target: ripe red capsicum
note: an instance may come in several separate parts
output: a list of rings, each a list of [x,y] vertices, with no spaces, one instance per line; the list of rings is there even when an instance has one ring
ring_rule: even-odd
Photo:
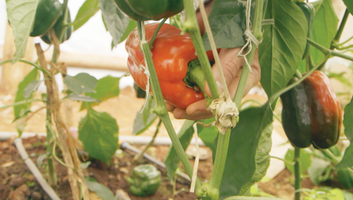
[[[151,51],[154,64],[157,74],[163,96],[166,101],[179,108],[185,108],[189,105],[205,98],[202,92],[194,89],[193,87],[187,85],[184,81],[188,71],[188,63],[193,60],[197,59],[194,47],[190,37],[187,33],[181,35],[181,30],[169,24],[163,24],[160,29],[154,41]],[[140,49],[140,43],[137,30],[133,30],[129,35],[126,42],[125,47],[128,53],[128,61],[127,65],[130,72],[137,85],[146,91],[147,79],[144,68],[146,66],[144,61],[143,54]],[[145,25],[146,38],[149,42],[158,25],[155,23]],[[208,52],[208,56],[210,60],[213,60],[212,52]]]

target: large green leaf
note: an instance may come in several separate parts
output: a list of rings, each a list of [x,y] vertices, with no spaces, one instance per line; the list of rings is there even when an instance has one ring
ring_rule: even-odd
[[[338,23],[338,19],[333,8],[331,0],[320,0],[313,3],[315,10],[315,18],[313,26],[312,34],[312,38],[314,41],[327,48],[330,48],[331,42],[334,38],[336,34],[337,30]],[[324,54],[320,51],[313,47],[312,47],[310,52],[313,59],[314,63],[318,63],[324,58]],[[301,73],[307,72],[305,59],[300,64],[299,69]]]
[[[13,29],[13,33],[15,40],[16,51],[15,52],[12,63],[16,62],[20,59],[25,56],[25,52],[27,44],[27,40],[33,28],[34,18],[35,20],[35,15],[38,3],[38,0],[20,0],[22,1],[14,0],[7,0],[7,16],[10,23]]]
[[[75,76],[71,76],[67,75],[64,80],[64,82],[68,88],[69,89],[73,92],[77,94],[81,94],[85,92],[95,92],[95,90],[97,83],[97,79],[94,77],[86,73],[80,73]]]
[[[95,89],[96,93],[90,92],[86,92],[85,95],[89,96],[95,99],[99,100],[99,102],[96,102],[89,105],[93,106],[98,105],[99,103],[108,99],[114,97],[118,96],[120,92],[119,81],[120,83],[120,77],[114,77],[109,75],[107,76],[102,78],[98,80]],[[85,103],[84,102],[81,106],[80,110],[87,108],[87,104]]]
[[[273,113],[268,103],[261,107],[254,107],[240,111],[239,121],[235,128],[232,130],[230,138],[226,164],[220,188],[220,200],[230,196],[239,195],[243,195],[256,181],[260,181],[264,175],[265,175],[270,162],[270,158],[269,154],[272,142],[271,137],[272,131]]]
[[[131,31],[135,29],[137,26],[136,21],[130,19],[130,20],[126,29],[123,35],[120,40],[120,42],[122,42],[127,38]]]
[[[243,34],[246,27],[245,22],[245,7],[237,0],[218,0],[214,2],[209,18],[210,25],[214,38],[217,48],[231,48],[243,46],[245,44],[245,40]],[[211,49],[207,33],[204,34],[203,41],[206,51]]]
[[[42,81],[35,79],[37,80],[33,80],[30,84],[29,83],[23,91],[24,98],[27,100],[28,99],[31,97],[33,92],[36,91],[37,91],[38,88],[42,82]]]
[[[330,48],[331,42],[334,38],[336,34],[337,30],[338,22],[339,21],[332,5],[332,1],[330,0],[320,0],[318,1],[313,3],[316,12],[313,27],[313,34],[312,38],[314,41],[327,48]],[[313,59],[315,63],[318,63],[324,56],[324,54],[320,51],[315,48],[311,48],[311,54]]]
[[[19,102],[33,98],[33,95],[29,95],[25,97],[25,90],[33,81],[37,81],[40,77],[37,69],[33,69],[23,80],[19,83],[14,102]],[[14,106],[14,113],[15,119],[18,119],[22,117],[25,117],[29,110],[31,106],[31,102],[24,104],[22,104]],[[16,123],[16,126],[19,133],[19,135],[21,135],[26,125],[25,121],[20,122],[22,123]]]
[[[197,127],[198,135],[205,144],[207,146],[211,149],[214,150],[214,143],[216,139],[218,134],[218,130],[217,127],[213,126],[209,127],[205,127],[199,124],[197,124]],[[201,120],[200,122],[204,123],[205,124],[209,124],[215,121],[215,118],[210,118],[212,119]]]
[[[96,193],[101,199],[106,200],[116,200],[115,196],[114,195],[110,189],[109,189],[104,185],[97,182],[97,181],[90,177],[89,178],[85,177],[84,179],[86,184],[87,184],[88,188]]]
[[[301,174],[302,174],[307,171],[307,169],[311,166],[312,158],[311,160],[312,152],[308,149],[300,149],[300,166]],[[287,151],[287,152],[284,159],[289,162],[285,162],[285,165],[288,170],[293,174],[295,173],[294,170],[293,160],[294,160],[294,148],[289,148]],[[292,163],[293,163],[293,164],[289,164]]]
[[[311,181],[313,183],[316,185],[317,185],[321,182],[327,181],[326,180],[330,177],[328,177],[330,169],[329,167],[331,163],[321,158],[313,157],[311,166],[308,169],[308,174]]]
[[[343,0],[344,4],[346,5],[349,12],[353,15],[353,1],[351,0]]]
[[[348,148],[346,149],[342,159],[339,164],[336,165],[336,168],[340,169],[353,166],[353,122],[352,124],[353,118],[353,99],[351,99],[351,100],[346,106],[344,110],[343,122],[345,134],[349,140],[350,142],[350,144]]]
[[[109,114],[105,112],[98,112],[92,109],[88,109],[85,117],[80,120],[79,125],[79,139],[82,141],[85,151],[87,151],[91,157],[95,158],[104,162],[109,163],[115,152],[118,148],[118,126],[116,120]]]
[[[166,156],[164,161],[169,179],[172,180],[175,173],[178,167],[178,165],[180,161],[179,157],[173,145],[172,144]],[[184,149],[185,150],[189,145],[192,138],[194,132],[193,125],[195,121],[186,120],[183,125],[178,134],[179,139]]]
[[[261,84],[269,97],[276,92],[285,87],[295,72],[301,61],[306,46],[307,30],[308,29],[306,17],[300,8],[291,0],[269,0],[268,2],[266,14],[266,19],[274,19],[274,24],[265,26],[264,31],[263,40],[259,47],[259,58],[261,69]]]
[[[121,40],[130,21],[130,20],[126,15],[121,12],[112,0],[99,0],[100,5],[104,20],[106,26],[109,32],[113,38],[113,43],[115,47]]]
[[[74,25],[74,31],[75,31],[81,27],[84,24],[93,16],[98,12],[100,8],[98,0],[86,0],[82,5],[78,11],[78,12],[73,23]]]

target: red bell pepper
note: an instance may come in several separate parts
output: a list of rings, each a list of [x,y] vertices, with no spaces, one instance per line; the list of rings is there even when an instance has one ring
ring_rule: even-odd
[[[175,106],[181,108],[185,108],[189,105],[205,98],[202,92],[197,90],[185,84],[183,80],[188,72],[188,63],[193,60],[197,59],[194,47],[190,37],[187,33],[181,35],[181,30],[169,24],[164,24],[160,29],[154,41],[151,51],[153,60],[159,81],[162,93],[165,100]],[[143,54],[140,49],[140,44],[137,30],[133,30],[130,34],[127,39],[125,46],[128,53],[128,68],[137,85],[146,91],[147,78],[144,72],[145,64]],[[155,23],[145,25],[146,38],[149,41],[159,24]],[[213,60],[212,53],[208,51],[209,59]]]

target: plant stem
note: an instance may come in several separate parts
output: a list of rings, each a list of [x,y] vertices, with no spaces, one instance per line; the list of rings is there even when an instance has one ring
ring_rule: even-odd
[[[340,57],[348,60],[353,61],[353,57],[351,56],[349,56],[339,52],[333,51],[330,49],[328,49],[319,44],[314,41],[310,39],[307,39],[307,41],[308,43],[316,48],[326,55],[330,55]]]
[[[185,19],[184,26],[184,30],[182,31],[185,31],[189,33],[191,38],[197,54],[200,61],[201,66],[204,73],[213,99],[219,98],[220,94],[215,79],[212,72],[208,57],[207,56],[202,40],[200,31],[198,25],[194,7],[193,2],[194,1],[188,0],[183,0],[185,11],[186,21]]]
[[[47,155],[46,157],[48,166],[47,170],[48,176],[48,183],[54,188],[56,188],[57,182],[57,175],[55,171],[55,166],[52,159],[52,155],[56,152],[52,152],[53,136],[53,134],[49,126],[51,126],[51,119],[52,121],[51,115],[51,111],[49,107],[50,105],[49,95],[47,95],[47,99],[46,106],[47,106],[46,113],[46,131],[47,135],[46,139],[47,145],[46,149]]]
[[[231,133],[231,129],[225,134],[218,134],[217,148],[216,153],[214,164],[214,169],[212,173],[210,181],[210,186],[212,190],[214,188],[219,189],[222,179],[228,151],[229,141]],[[252,48],[246,58],[250,62],[245,62],[245,66],[243,67],[241,76],[234,100],[235,104],[239,107],[241,100],[243,96],[248,76],[250,72],[252,62],[256,48]],[[262,37],[261,26],[263,7],[263,0],[256,0],[256,5],[253,25],[254,25],[253,31],[255,36],[259,41]],[[253,43],[253,41],[250,42]]]
[[[294,158],[294,162],[295,162],[294,166],[295,184],[295,200],[300,200],[300,198],[301,194],[299,190],[300,190],[301,186],[301,179],[300,158],[300,148],[295,147]]]
[[[50,72],[40,66],[39,66],[34,63],[24,60],[20,59],[19,62],[21,62],[31,65],[35,68],[41,71],[49,76],[51,76]],[[7,63],[12,62],[13,59],[10,59],[0,62],[0,66],[1,66]]]
[[[223,134],[218,134],[218,137],[217,146],[214,164],[214,169],[212,172],[210,180],[210,186],[212,190],[214,188],[219,189],[223,176],[226,160],[228,151],[229,141],[232,129],[230,129],[227,133]]]
[[[149,43],[150,45],[151,50],[153,48],[153,44],[156,37],[160,29],[165,22],[168,18],[164,18],[159,24],[152,36]]]
[[[348,9],[346,9],[343,17],[338,30],[335,36],[335,37],[332,42],[330,48],[332,51],[335,48],[334,43],[338,43],[340,39],[344,28],[348,18],[349,14],[349,13]]]
[[[252,48],[246,58],[249,62],[245,62],[245,66],[243,67],[237,90],[234,99],[235,104],[238,106],[240,105],[242,97],[243,97],[246,84],[249,73],[250,73],[252,61],[255,53],[255,48]],[[255,10],[253,23],[253,31],[252,31],[256,39],[260,41],[262,39],[263,35],[262,31],[261,30],[261,24],[263,17],[263,0],[256,0],[255,5],[256,5]],[[252,46],[255,46],[253,42],[252,41]]]
[[[153,145],[154,142],[157,135],[159,131],[159,129],[161,125],[162,121],[160,119],[157,125],[156,130],[151,140],[144,148],[140,153],[135,155],[133,159],[133,162],[135,162],[142,158],[144,154],[151,145]]]
[[[177,136],[173,127],[167,111],[162,94],[157,75],[152,58],[150,47],[145,35],[144,22],[139,20],[137,23],[138,34],[139,33],[141,49],[143,53],[146,65],[147,65],[150,75],[150,81],[152,92],[156,101],[156,106],[153,111],[159,116],[163,123],[166,129],[174,147],[188,175],[191,179],[193,173],[193,169]],[[196,187],[201,187],[201,182],[197,178]]]

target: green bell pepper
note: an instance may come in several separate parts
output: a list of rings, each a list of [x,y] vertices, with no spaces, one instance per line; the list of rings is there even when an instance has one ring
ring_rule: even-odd
[[[57,37],[59,37],[59,34],[63,34],[60,41],[60,38],[58,38],[59,40],[60,43],[62,43],[70,38],[71,34],[73,31],[73,27],[72,25],[68,26],[67,24],[71,23],[71,18],[69,9],[68,9],[65,15],[64,14],[62,14],[53,27],[55,33]],[[42,36],[41,37],[41,38],[45,43],[50,44],[51,44],[53,40],[49,32],[48,32]],[[62,21],[65,19],[65,16],[66,14],[66,22]]]
[[[137,196],[146,196],[154,194],[157,190],[161,182],[161,174],[153,165],[149,164],[143,164],[145,165],[140,165],[134,168],[130,176],[125,179],[130,183],[130,188],[129,188],[131,193]]]
[[[50,30],[54,25],[62,13],[62,7],[59,1],[57,0],[40,0],[37,6],[37,9],[35,14],[35,18],[32,31],[30,34],[30,36],[34,37],[43,35],[44,34]]]
[[[163,18],[167,18],[175,15],[182,11],[184,8],[183,4],[183,0],[154,0],[150,1],[132,0],[114,0],[119,9],[133,20],[139,21],[154,20],[158,20]]]

